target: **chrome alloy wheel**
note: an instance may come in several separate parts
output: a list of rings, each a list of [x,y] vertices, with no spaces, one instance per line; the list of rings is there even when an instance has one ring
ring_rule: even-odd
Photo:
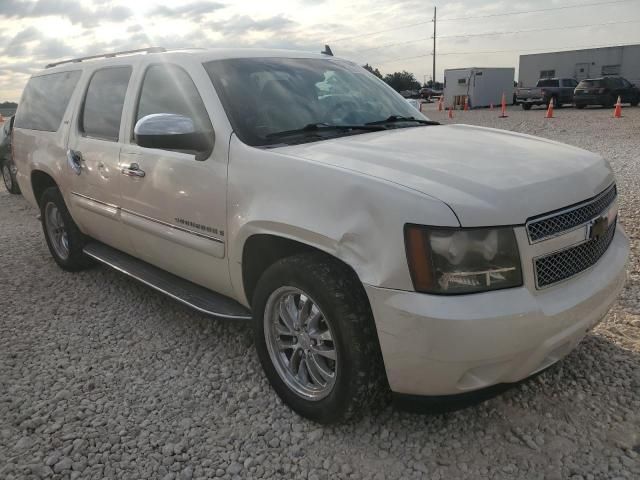
[[[274,291],[270,296],[266,304],[264,319],[264,332],[268,351],[272,362],[281,378],[291,390],[306,400],[317,401],[323,399],[331,393],[335,383],[339,364],[330,321],[309,296],[297,288],[284,286]]]
[[[45,208],[45,214],[46,230],[52,246],[58,256],[63,260],[69,259],[69,238],[62,215],[58,207],[52,202],[48,202]]]

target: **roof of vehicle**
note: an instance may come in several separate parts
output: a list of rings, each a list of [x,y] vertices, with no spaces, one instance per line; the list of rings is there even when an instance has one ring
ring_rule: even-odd
[[[608,75],[604,76],[598,77],[584,79],[580,81],[600,81],[612,78],[623,78],[622,76],[618,75]]]
[[[280,49],[238,48],[222,48],[202,49],[196,48],[186,49],[166,50],[160,47],[149,47],[151,48],[109,53],[55,62],[46,66],[44,70],[38,72],[35,76],[52,73],[59,71],[76,70],[86,65],[107,64],[129,64],[139,58],[149,55],[165,60],[174,60],[186,57],[202,62],[224,59],[237,58],[267,58],[271,57],[290,58],[333,58],[324,54]]]

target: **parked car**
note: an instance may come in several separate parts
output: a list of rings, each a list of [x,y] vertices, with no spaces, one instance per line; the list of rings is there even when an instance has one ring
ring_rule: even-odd
[[[523,110],[529,110],[535,105],[548,105],[553,98],[555,108],[560,108],[564,105],[573,103],[574,90],[579,82],[572,78],[554,78],[552,79],[539,79],[535,88],[517,88],[515,94],[515,103],[522,105]]]
[[[3,123],[0,123],[0,169],[6,190],[12,194],[20,194],[20,190],[16,178],[16,174],[17,170],[12,159],[11,140],[11,134],[14,118],[12,115],[11,117],[5,118]]]
[[[620,96],[622,103],[628,103],[636,107],[640,102],[640,90],[634,85],[622,77],[607,76],[602,78],[582,80],[575,89],[574,98],[575,104],[577,108],[584,108],[589,105],[601,105],[605,107],[612,107]]]
[[[528,377],[567,355],[606,314],[624,284],[629,242],[617,220],[617,192],[611,166],[599,155],[544,139],[470,125],[440,125],[425,118],[390,87],[354,63],[333,57],[295,52],[229,49],[178,51],[155,49],[98,59],[78,59],[52,65],[29,79],[15,118],[14,153],[23,194],[41,213],[43,232],[53,258],[63,270],[79,271],[96,259],[201,312],[230,319],[253,321],[257,353],[270,383],[286,404],[305,417],[324,423],[341,421],[360,413],[390,387],[396,398],[458,395]]]

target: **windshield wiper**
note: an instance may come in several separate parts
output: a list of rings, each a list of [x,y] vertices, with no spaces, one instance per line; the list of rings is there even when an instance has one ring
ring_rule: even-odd
[[[366,125],[381,125],[389,123],[409,122],[413,122],[418,123],[424,125],[440,125],[440,123],[436,121],[418,119],[412,116],[406,116],[392,115],[385,119],[366,123]]]
[[[313,124],[308,124],[301,128],[285,131],[271,133],[266,135],[266,138],[274,138],[290,136],[309,133],[316,133],[328,131],[347,131],[352,130],[375,131],[380,131],[388,129],[383,125],[364,124],[344,125],[335,125],[323,123],[311,123]]]

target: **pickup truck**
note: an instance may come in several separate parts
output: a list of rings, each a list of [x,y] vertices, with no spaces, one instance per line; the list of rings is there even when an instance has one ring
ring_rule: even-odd
[[[554,106],[560,108],[564,104],[569,104],[573,103],[573,94],[578,82],[572,78],[555,78],[551,79],[539,79],[535,88],[520,88],[516,89],[516,104],[520,104],[524,110],[530,110],[533,105],[548,105],[552,98],[554,102]]]

